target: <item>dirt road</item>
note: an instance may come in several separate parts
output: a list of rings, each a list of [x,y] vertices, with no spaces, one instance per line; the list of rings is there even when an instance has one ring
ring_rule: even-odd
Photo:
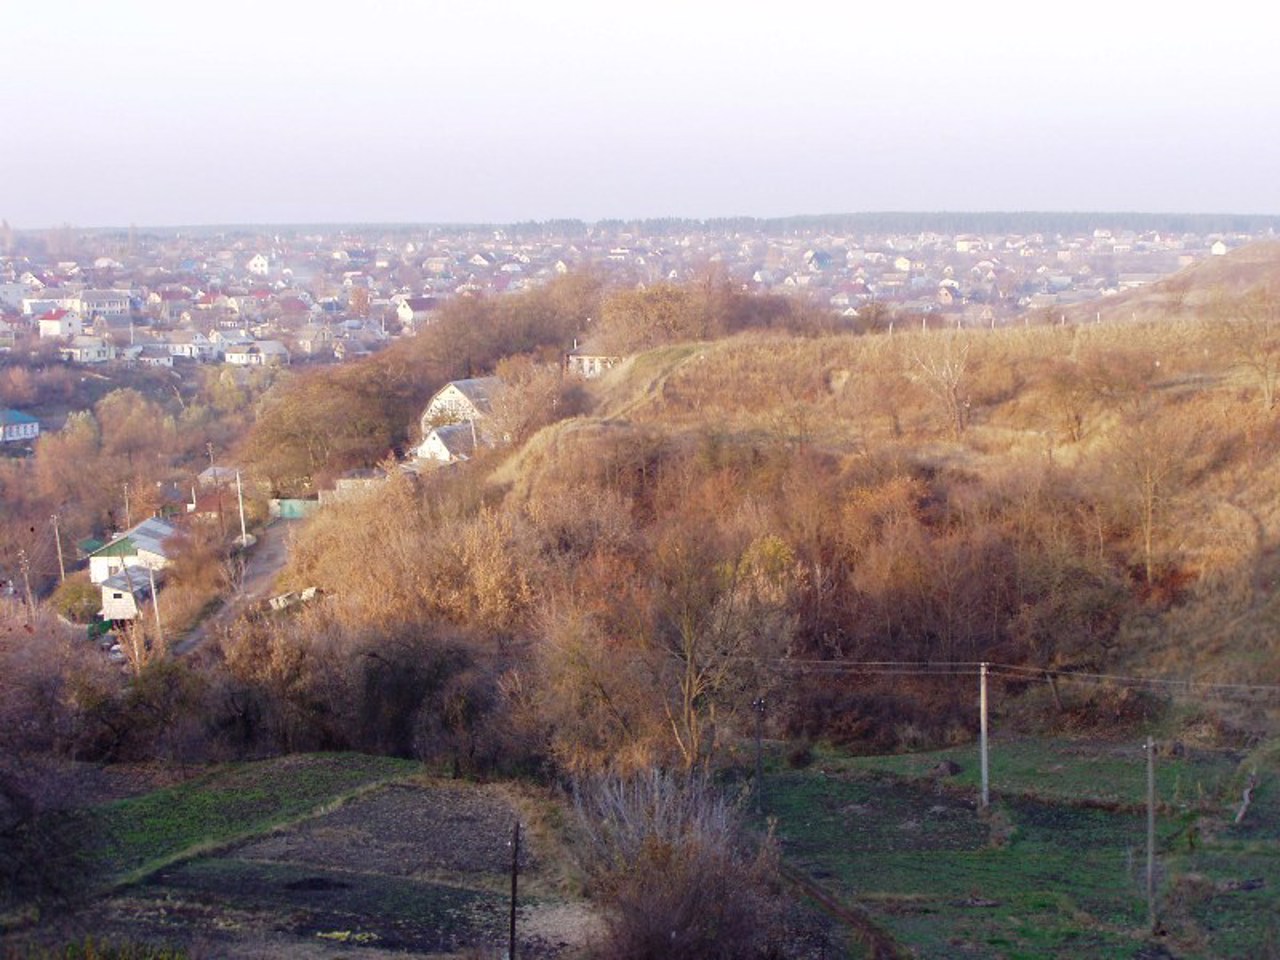
[[[174,655],[185,655],[196,649],[209,633],[230,622],[247,606],[269,595],[275,579],[288,557],[288,542],[294,521],[277,519],[265,528],[248,554],[241,588],[213,613],[195,626],[173,646]]]

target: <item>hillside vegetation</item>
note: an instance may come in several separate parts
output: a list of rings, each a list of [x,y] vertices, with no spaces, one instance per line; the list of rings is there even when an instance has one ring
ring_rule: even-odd
[[[486,675],[482,710],[507,711],[502,734],[566,766],[703,764],[742,731],[754,696],[771,697],[771,721],[790,733],[891,748],[909,742],[965,739],[971,724],[966,691],[909,680],[790,684],[786,665],[812,661],[990,661],[1046,670],[1133,673],[1204,682],[1280,683],[1280,659],[1275,642],[1278,510],[1273,493],[1280,476],[1272,351],[1280,362],[1280,315],[1266,312],[1267,288],[1239,286],[1187,299],[1159,321],[867,335],[753,333],[652,347],[590,385],[577,414],[475,461],[388,485],[383,494],[325,513],[300,534],[288,578],[291,586],[319,586],[329,599],[306,614],[308,637],[331,633],[389,656],[388,635],[435,645],[453,678]],[[1264,697],[1196,707],[1198,729],[1247,738],[1269,731],[1276,705]],[[1154,704],[1117,706],[1114,691],[1092,689],[1054,704],[1073,723],[1111,723],[1119,710],[1148,717]],[[1237,269],[1264,283],[1269,276],[1251,250],[1213,263],[1211,281]],[[304,630],[297,622],[270,627],[273,637]]]

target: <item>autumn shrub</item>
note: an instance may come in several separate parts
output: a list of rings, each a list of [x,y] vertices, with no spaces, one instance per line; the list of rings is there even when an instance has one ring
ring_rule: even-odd
[[[590,955],[613,960],[728,960],[771,956],[776,948],[781,909],[776,885],[777,851],[773,840],[753,841],[744,832],[736,809],[703,778],[685,778],[654,771],[630,779],[608,778],[581,783],[574,794],[583,865],[593,897],[605,909],[605,932]]]
[[[65,618],[75,623],[86,624],[92,622],[102,605],[102,590],[95,584],[89,582],[87,574],[78,574],[69,578],[56,589],[51,599],[54,609]]]

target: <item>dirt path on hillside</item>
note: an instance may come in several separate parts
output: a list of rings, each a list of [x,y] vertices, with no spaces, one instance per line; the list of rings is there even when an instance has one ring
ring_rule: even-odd
[[[288,558],[289,538],[293,529],[293,521],[278,519],[267,526],[249,552],[240,589],[220,607],[190,630],[173,648],[174,655],[185,655],[197,649],[207,636],[221,627],[231,623],[240,612],[251,604],[268,596],[277,576]]]

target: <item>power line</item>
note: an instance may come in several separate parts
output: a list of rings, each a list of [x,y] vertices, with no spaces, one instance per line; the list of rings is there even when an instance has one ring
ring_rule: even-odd
[[[1032,667],[1022,665],[987,662],[991,675],[1010,680],[1050,682],[1062,680],[1135,686],[1153,686],[1173,689],[1178,688],[1201,694],[1226,694],[1255,693],[1280,695],[1280,684],[1218,683],[1194,680]],[[914,676],[979,676],[984,661],[928,661],[840,660],[739,657],[735,659],[766,666],[807,669],[818,673],[841,674]]]
[[[990,669],[1004,671],[1018,679],[1073,679],[1094,682],[1106,682],[1133,685],[1147,685],[1171,687],[1182,687],[1199,692],[1219,691],[1280,693],[1280,685],[1265,684],[1214,683],[1193,680],[1097,673],[1082,671],[1066,671],[993,663]]]

